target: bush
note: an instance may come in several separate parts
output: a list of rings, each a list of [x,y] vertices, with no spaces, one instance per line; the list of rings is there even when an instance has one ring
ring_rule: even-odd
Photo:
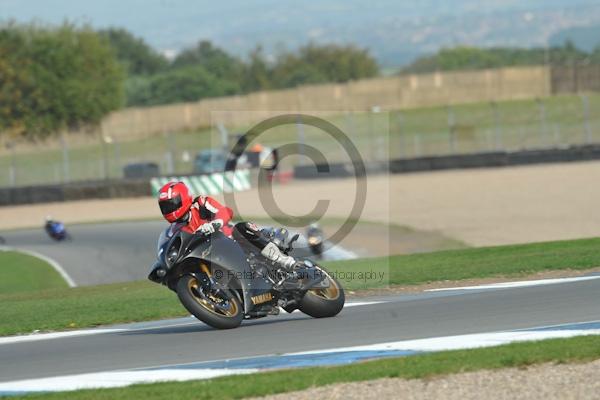
[[[128,88],[131,90],[128,101],[132,104],[141,105],[155,105],[179,102],[185,102],[196,101],[208,97],[215,97],[231,95],[239,92],[240,88],[233,82],[218,78],[214,75],[210,73],[202,66],[191,66],[171,70],[166,72],[155,75],[150,78],[144,79],[137,78],[129,82]]]
[[[83,125],[99,123],[103,115],[122,106],[124,74],[109,44],[94,31],[87,27],[79,28],[66,24],[56,28],[39,27],[34,25],[22,26],[11,24],[0,28],[0,129],[29,137],[44,137],[64,129],[78,128]]]
[[[467,70],[513,66],[540,65],[549,63],[553,65],[567,65],[588,60],[594,62],[594,53],[588,54],[576,48],[571,41],[566,41],[563,46],[555,46],[548,48],[512,48],[508,47],[480,48],[460,46],[453,48],[443,48],[433,55],[420,57],[401,71],[403,72],[420,73],[440,71]]]
[[[106,39],[113,48],[118,59],[123,65],[127,72],[132,75],[139,75],[154,74],[165,70],[169,65],[169,61],[146,43],[143,39],[136,37],[125,29],[113,28],[99,31],[100,35]]]

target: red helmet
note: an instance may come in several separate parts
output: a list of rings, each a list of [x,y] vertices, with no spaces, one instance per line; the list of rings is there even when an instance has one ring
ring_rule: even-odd
[[[185,215],[189,210],[192,204],[192,197],[186,185],[181,182],[169,182],[160,189],[158,203],[164,218],[169,222],[173,223],[185,216]]]

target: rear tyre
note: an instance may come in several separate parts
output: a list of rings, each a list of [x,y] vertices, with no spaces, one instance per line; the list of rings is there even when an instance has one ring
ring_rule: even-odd
[[[300,311],[314,318],[321,318],[332,317],[338,314],[343,309],[345,302],[345,296],[341,284],[327,272],[323,270],[327,276],[329,283],[329,288],[318,288],[307,291],[302,300],[299,307]]]
[[[225,292],[218,297],[203,296],[200,292],[200,284],[194,276],[186,275],[179,279],[177,284],[176,291],[180,301],[188,311],[198,319],[211,326],[218,329],[230,329],[238,327],[241,323],[244,316],[241,304],[235,295],[229,291]]]

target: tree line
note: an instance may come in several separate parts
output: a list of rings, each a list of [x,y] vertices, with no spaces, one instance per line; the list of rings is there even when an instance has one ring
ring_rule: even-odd
[[[78,26],[67,23],[60,26],[23,25],[9,23],[0,26],[0,134],[34,138],[47,136],[64,130],[79,129],[98,124],[107,113],[125,106],[146,106],[198,100],[205,98],[248,93],[261,90],[291,88],[299,85],[350,81],[379,75],[378,65],[368,51],[351,45],[319,45],[310,43],[294,51],[280,51],[273,56],[267,55],[259,46],[243,58],[237,57],[208,41],[201,41],[169,59],[139,38],[124,29],[113,28],[98,31],[88,26]],[[433,55],[422,57],[402,69],[401,73],[415,73],[528,65],[569,65],[583,63],[600,64],[600,45],[590,52],[581,51],[568,41],[564,45],[545,48],[487,48],[459,47],[441,50]]]
[[[124,29],[107,29],[99,32],[114,48],[119,60],[128,72],[129,77],[126,84],[126,103],[131,106],[145,106],[197,100],[204,98],[247,93],[262,90],[288,88],[300,85],[330,82],[344,82],[378,75],[379,71],[377,63],[366,50],[350,45],[324,45],[308,44],[295,51],[281,51],[270,61],[259,46],[244,59],[232,55],[208,41],[200,41],[195,45],[180,52],[173,60],[169,60],[143,41]]]
[[[351,46],[309,44],[295,51],[281,52],[273,59],[269,59],[259,46],[244,59],[236,57],[206,40],[184,50],[171,60],[126,30],[116,28],[101,30],[66,23],[60,26],[9,23],[0,26],[0,134],[33,138],[45,137],[57,132],[97,125],[107,113],[125,106],[146,106],[198,100],[205,98],[247,93],[260,90],[287,88],[305,84],[329,82],[341,82],[379,75],[378,65],[366,50]]]
[[[462,46],[451,48],[442,48],[436,54],[420,57],[402,69],[400,73],[423,73],[440,71],[471,70],[515,66],[546,65],[556,66],[590,64],[600,64],[600,44],[590,52],[579,49],[572,42],[567,40],[563,45],[557,46],[530,48],[497,47],[487,48],[481,48]]]

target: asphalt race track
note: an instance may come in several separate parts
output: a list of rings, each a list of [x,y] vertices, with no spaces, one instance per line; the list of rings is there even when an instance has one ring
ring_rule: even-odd
[[[157,221],[146,221],[144,222],[125,222],[85,225],[66,226],[74,241],[56,242],[49,238],[41,227],[37,229],[22,230],[3,233],[7,245],[18,248],[35,251],[51,258],[60,264],[77,285],[88,285],[146,279],[150,266],[156,258],[156,245],[159,234],[166,226],[165,222]]]
[[[42,228],[5,232],[3,236],[9,246],[37,252],[54,260],[62,267],[78,286],[130,281],[145,279],[156,258],[157,240],[161,231],[167,227],[167,223],[160,221],[137,221],[67,226],[68,231],[73,238],[73,241],[56,242],[49,238]],[[331,258],[346,258],[349,252],[339,248],[332,248],[329,252]],[[307,251],[298,250],[294,255],[299,256],[309,256]],[[298,242],[299,247],[303,247],[302,238]]]
[[[579,322],[600,321],[600,308],[597,303],[600,292],[600,279],[590,277],[583,280],[536,286],[497,289],[453,290],[368,299],[372,302],[347,307],[336,318],[312,319],[298,312],[244,322],[240,328],[226,331],[215,330],[191,318],[119,326],[120,330],[51,339],[35,339],[22,342],[0,341],[0,382],[131,368],[156,367],[166,365],[335,348],[403,340],[519,329]]]

